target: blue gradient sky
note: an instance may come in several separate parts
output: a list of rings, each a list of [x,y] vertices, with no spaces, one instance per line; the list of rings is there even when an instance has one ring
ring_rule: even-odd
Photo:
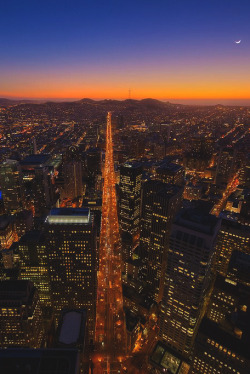
[[[220,101],[234,99],[240,102],[250,98],[250,1],[215,0],[200,1],[194,0],[154,1],[142,0],[126,1],[116,0],[62,1],[56,0],[34,1],[16,1],[10,0],[1,4],[0,23],[0,96],[10,97],[63,98],[127,98],[129,88],[133,98],[153,97],[165,100],[200,99]],[[242,39],[241,44],[237,45],[233,41]]]

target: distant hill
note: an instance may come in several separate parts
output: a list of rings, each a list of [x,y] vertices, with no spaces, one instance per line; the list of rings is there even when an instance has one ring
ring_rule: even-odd
[[[7,106],[23,104],[38,103],[42,102],[41,101],[31,100],[17,100],[2,98],[0,98],[0,106]]]

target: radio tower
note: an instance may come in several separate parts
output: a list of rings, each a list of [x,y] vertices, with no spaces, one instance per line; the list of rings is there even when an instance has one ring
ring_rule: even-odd
[[[95,340],[96,351],[93,356],[94,374],[101,374],[122,373],[122,363],[126,357],[126,331],[124,314],[123,309],[123,301],[121,275],[121,263],[119,226],[118,222],[115,183],[116,182],[114,169],[111,118],[111,112],[108,112],[107,119],[106,142],[106,147],[104,173],[104,180],[102,210],[102,216],[100,240],[98,280],[97,297],[96,325]]]

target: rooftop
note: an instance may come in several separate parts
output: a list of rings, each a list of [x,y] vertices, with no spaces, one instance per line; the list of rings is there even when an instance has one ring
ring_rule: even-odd
[[[170,348],[168,346],[161,342],[157,342],[157,343],[150,357],[150,362],[155,366],[160,369],[166,371],[167,369],[167,373],[174,374],[184,372],[184,373],[188,372],[189,366],[183,359],[182,356],[175,352]]]
[[[21,161],[21,165],[32,165],[37,166],[42,165],[49,161],[50,157],[50,155],[46,154],[31,154],[33,155],[29,155],[26,157]]]
[[[47,218],[47,222],[50,224],[77,224],[90,223],[90,209],[86,208],[55,208],[50,211],[50,212]]]
[[[19,245],[21,244],[28,243],[35,243],[39,242],[44,238],[41,231],[37,230],[32,230],[27,232],[20,238]]]
[[[230,331],[227,331],[214,322],[205,317],[204,317],[200,325],[199,329],[199,333],[203,334],[207,337],[222,345],[224,347],[226,347],[234,352],[249,358],[250,352],[250,337],[248,331],[243,332],[242,338],[240,339],[236,336]],[[249,331],[249,325],[248,328]]]
[[[170,172],[175,173],[179,171],[184,168],[182,166],[174,163],[166,163],[161,165],[156,169],[157,173],[164,173],[164,171],[166,171]]]
[[[86,320],[87,313],[85,309],[63,309],[61,313],[57,334],[57,341],[60,346],[70,346],[74,348],[79,345],[84,345],[85,336]]]
[[[211,234],[215,234],[217,230],[216,229],[220,221],[218,218],[208,213],[203,211],[203,209],[196,207],[197,208],[182,209],[176,219],[175,224],[181,226],[192,229],[192,230],[200,232],[211,235]]]
[[[75,374],[79,373],[79,362],[78,351],[75,349],[19,349],[0,349],[0,364],[2,373],[27,374]]]
[[[134,161],[129,161],[125,163],[122,165],[122,167],[134,169],[139,168],[142,166],[140,162]]]

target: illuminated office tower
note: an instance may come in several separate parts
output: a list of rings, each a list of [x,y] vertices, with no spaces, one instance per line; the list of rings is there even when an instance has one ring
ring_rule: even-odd
[[[122,233],[128,233],[132,235],[138,234],[139,230],[140,207],[141,193],[142,167],[140,163],[136,162],[127,162],[121,166],[120,171],[120,226]]]
[[[79,149],[75,146],[70,146],[63,157],[63,165],[64,187],[64,197],[72,200],[79,197],[82,197],[83,192],[82,177],[82,161],[80,156]]]
[[[214,264],[217,272],[224,276],[227,276],[230,259],[234,251],[239,251],[250,255],[250,231],[249,226],[241,224],[240,223],[227,220],[222,220],[222,224],[218,236],[216,246],[216,252]]]
[[[236,150],[232,148],[225,148],[220,150],[219,156],[217,164],[216,177],[216,184],[224,183],[228,183],[233,176],[236,170]]]
[[[27,233],[19,240],[18,245],[18,250],[20,258],[20,279],[25,280],[29,280],[33,282],[38,291],[41,304],[42,308],[51,306],[51,296],[49,279],[48,266],[45,241],[44,235],[39,231],[34,230]]]
[[[22,192],[21,173],[20,165],[18,161],[14,160],[7,160],[0,165],[0,183],[4,205],[6,213],[14,213],[22,210],[22,206],[23,196]]]
[[[14,347],[21,347],[40,348],[43,338],[42,317],[38,293],[32,282],[19,280],[17,281],[0,281],[0,324],[1,328],[0,343],[1,348]]]
[[[144,283],[148,286],[149,292],[158,303],[161,300],[163,291],[163,276],[166,264],[167,246],[169,236],[169,232],[173,218],[180,207],[183,189],[175,185],[166,184],[156,180],[152,180],[144,183],[142,193],[141,216],[140,250],[141,259],[143,265],[141,271],[141,277]]]
[[[202,314],[203,308],[206,302],[207,294],[211,280],[211,272],[215,241],[220,225],[220,221],[214,216],[207,214],[197,208],[191,209],[181,210],[171,229],[165,276],[165,282],[164,293],[161,306],[160,319],[160,337],[171,347],[185,356],[188,356],[192,348]]]
[[[250,289],[241,284],[237,284],[236,282],[232,282],[228,279],[220,275],[217,275],[209,302],[206,312],[207,318],[213,321],[222,325],[227,323],[228,316],[235,312],[237,308],[241,305],[242,306],[248,303],[247,299],[249,298]]]
[[[51,176],[49,164],[50,160],[50,156],[46,154],[32,154],[34,155],[27,156],[21,163],[23,181],[25,188],[25,192],[28,200],[33,204],[35,215],[39,216],[47,214],[53,205],[54,201],[54,187]]]
[[[120,226],[123,250],[123,258],[128,258],[132,253],[133,246],[138,244],[139,235],[140,213],[141,190],[142,168],[141,164],[137,162],[128,162],[121,166],[120,171]]]
[[[93,217],[89,209],[73,208],[59,208],[52,209],[46,221],[46,226],[47,252],[49,268],[52,298],[52,302],[57,320],[60,313],[63,308],[83,308],[87,309],[87,316],[90,339],[93,338],[94,332],[96,309],[97,256],[96,247],[96,232]]]

